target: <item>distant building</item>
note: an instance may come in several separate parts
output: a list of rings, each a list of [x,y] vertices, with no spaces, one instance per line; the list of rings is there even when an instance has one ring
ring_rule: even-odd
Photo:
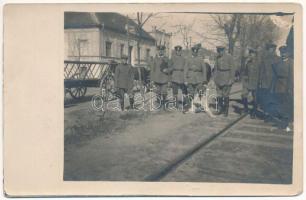
[[[132,64],[137,63],[138,59],[143,63],[147,62],[155,53],[155,47],[156,41],[151,35],[142,29],[140,31],[140,58],[137,58],[137,37],[135,32],[137,24],[134,21],[127,17],[117,13],[103,13],[97,12],[93,13],[85,12],[65,12],[64,20],[65,38],[65,60],[74,60],[95,61],[111,59],[119,59],[123,54],[128,55]]]
[[[168,33],[164,30],[159,30],[155,27],[157,26],[153,26],[151,32],[149,32],[151,36],[155,39],[156,43],[156,46],[161,45],[165,45],[166,49],[165,55],[169,56],[171,55],[172,41],[172,34],[170,33]]]

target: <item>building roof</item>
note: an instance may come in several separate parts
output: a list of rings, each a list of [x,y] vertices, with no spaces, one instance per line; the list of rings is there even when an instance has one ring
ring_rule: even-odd
[[[130,26],[134,27],[137,27],[137,24],[131,19],[118,13],[104,12],[97,12],[93,13],[85,12],[65,12],[64,17],[64,28],[66,29],[85,28],[100,28],[104,27],[104,29],[109,30],[123,34],[127,34],[126,27],[125,29],[127,22]],[[148,33],[142,29],[140,31],[140,36],[141,38],[155,42],[155,39]],[[134,34],[130,34],[135,36],[137,36]]]
[[[148,33],[155,34],[153,33],[163,34],[169,37],[173,36],[172,35],[171,33],[167,33],[165,30],[161,30],[155,29],[155,31],[152,31]]]

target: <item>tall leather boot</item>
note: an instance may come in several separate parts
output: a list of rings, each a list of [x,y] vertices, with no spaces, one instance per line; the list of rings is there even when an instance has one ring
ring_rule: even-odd
[[[242,103],[244,108],[243,111],[244,113],[248,113],[248,99],[246,98],[242,98]]]
[[[134,109],[134,98],[132,96],[130,99],[129,97],[130,105],[130,109]]]
[[[124,98],[121,98],[120,101],[121,111],[124,111]]]
[[[175,102],[175,107],[178,111],[179,109],[179,104],[178,95],[175,95],[175,99],[176,97]],[[182,103],[183,105],[183,102]]]
[[[218,115],[222,114],[223,110],[223,101],[222,97],[217,97],[217,109],[216,107],[217,111],[216,114]]]
[[[224,108],[223,113],[226,118],[228,116],[229,102],[229,97],[224,97],[223,101],[224,99],[224,103],[223,110]]]
[[[183,97],[183,113],[187,112],[188,111],[190,102],[188,101],[190,101],[188,96],[187,95]]]
[[[194,112],[194,102],[195,94],[191,94],[190,97],[191,97],[190,101],[190,105],[189,110],[190,112]]]
[[[162,96],[162,106],[163,110],[166,110],[166,104],[167,96],[168,95],[164,94]]]
[[[191,110],[192,104],[192,99],[193,99],[192,95],[187,95],[185,98],[185,103],[183,109],[183,113],[189,112],[190,108]]]
[[[257,108],[257,104],[255,100],[253,103],[253,107],[251,113],[251,119],[255,119],[256,118]]]

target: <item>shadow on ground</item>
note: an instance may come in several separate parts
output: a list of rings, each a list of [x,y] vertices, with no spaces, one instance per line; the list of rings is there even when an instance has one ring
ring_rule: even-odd
[[[91,100],[94,95],[89,95],[84,97],[80,99],[78,99],[68,98],[64,100],[64,108],[68,108],[71,107],[76,106],[80,103],[82,103],[86,102],[91,101]]]
[[[133,111],[127,112],[109,111],[105,113],[104,112],[92,111],[83,109],[82,113],[78,110],[74,112],[71,112],[65,116],[64,131],[64,139],[65,149],[69,145],[81,145],[86,144],[86,142],[96,137],[100,136],[105,135],[105,136],[117,133],[121,130],[127,128],[131,124],[136,123],[140,123],[150,116],[148,112]]]

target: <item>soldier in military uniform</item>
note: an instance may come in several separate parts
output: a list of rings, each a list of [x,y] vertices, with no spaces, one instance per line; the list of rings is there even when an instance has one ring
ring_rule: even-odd
[[[255,49],[251,48],[249,50],[249,55],[246,61],[246,63],[244,67],[241,71],[242,79],[243,90],[242,91],[242,102],[244,106],[244,110],[247,114],[248,110],[248,94],[251,93],[253,100],[253,108],[250,114],[252,119],[256,117],[257,107],[257,103],[256,92],[258,87],[259,73],[259,60],[257,56],[257,52]]]
[[[225,47],[223,46],[217,46],[217,52],[218,54],[216,58],[214,70],[214,81],[216,85],[217,93],[217,99],[219,111],[217,114],[222,114],[223,112],[224,116],[228,116],[229,100],[229,96],[232,84],[234,83],[235,77],[236,68],[235,67],[233,57],[225,52]]]
[[[117,90],[117,93],[118,95],[121,108],[122,111],[124,111],[124,97],[126,93],[128,94],[130,102],[130,108],[133,108],[134,104],[134,96],[133,91],[134,75],[132,66],[128,64],[128,56],[124,55],[122,57],[122,63],[118,65],[115,69],[114,85]]]
[[[279,61],[279,57],[277,56],[275,52],[276,48],[276,45],[272,43],[267,43],[265,52],[263,53],[261,57],[260,72],[259,86],[258,97],[258,101],[262,108],[265,113],[269,107],[270,102],[272,101],[271,92],[272,81],[273,71],[273,66]],[[267,115],[264,117],[268,120],[269,116]]]
[[[170,74],[171,70],[169,65],[170,63],[169,59],[165,56],[164,52],[165,50],[165,46],[157,46],[158,54],[153,60],[149,67],[151,67],[150,76],[151,81],[156,85],[157,89],[156,94],[157,92],[157,97],[160,102],[163,109],[165,109],[165,105],[167,97],[167,95],[168,83],[170,79]]]
[[[184,77],[185,85],[187,86],[188,96],[188,108],[190,108],[191,104],[190,105],[191,101],[190,100],[194,98],[195,94],[198,93],[200,98],[204,91],[204,89],[203,84],[207,83],[206,64],[205,66],[204,60],[200,57],[198,55],[198,50],[200,50],[196,47],[192,47],[192,56],[187,59],[186,60],[184,70]]]
[[[274,95],[274,101],[272,105],[269,109],[271,115],[280,119],[281,121],[280,128],[289,128],[288,126],[289,122],[291,122],[293,118],[293,64],[293,60],[289,57],[288,50],[286,46],[279,47],[281,58],[277,64],[273,66],[273,70],[274,74],[272,82],[272,91]]]
[[[172,71],[171,77],[173,93],[173,95],[176,101],[176,106],[178,109],[178,90],[181,89],[183,95],[186,96],[187,94],[187,87],[184,83],[184,73],[185,59],[182,55],[182,47],[178,45],[178,46],[173,47],[175,48],[175,56],[174,54],[170,61],[171,65],[171,73]]]

